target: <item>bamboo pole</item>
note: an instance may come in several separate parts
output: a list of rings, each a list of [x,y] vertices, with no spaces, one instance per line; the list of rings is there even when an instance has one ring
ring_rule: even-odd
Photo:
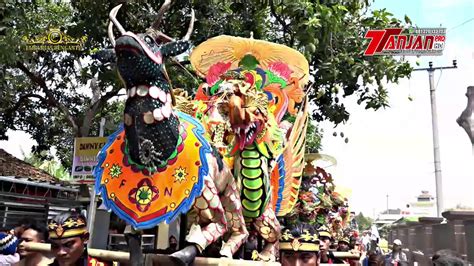
[[[273,262],[261,262],[255,261],[235,260],[223,258],[211,258],[197,257],[194,263],[195,266],[243,266],[247,265],[258,266],[279,266],[281,263]],[[91,248],[87,250],[91,257],[106,261],[113,261],[125,263],[130,263],[130,254],[127,252],[96,249]],[[51,252],[50,244],[42,243],[24,242],[25,249],[28,251],[47,253]],[[167,262],[169,262],[168,255],[152,254],[145,254],[146,261],[152,261],[154,265],[162,265]],[[344,252],[332,252],[336,258],[353,259],[360,259],[360,253]]]
[[[129,253],[127,252],[113,251],[97,249],[89,248],[87,250],[89,255],[92,257],[98,258],[102,260],[109,261],[125,262],[129,262]],[[23,243],[25,250],[34,252],[49,253],[51,252],[51,248],[50,244],[29,242],[25,242]]]

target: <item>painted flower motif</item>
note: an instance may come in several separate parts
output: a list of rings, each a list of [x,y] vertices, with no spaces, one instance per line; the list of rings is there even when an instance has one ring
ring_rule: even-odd
[[[218,62],[210,67],[206,76],[206,82],[209,86],[213,86],[220,78],[221,75],[227,72],[231,65],[231,64],[229,61],[228,63]]]
[[[122,167],[117,164],[113,164],[111,168],[110,169],[109,174],[112,178],[116,178],[120,177],[120,176],[122,173]]]
[[[150,179],[145,178],[138,183],[136,188],[132,189],[129,193],[129,198],[130,202],[134,203],[140,211],[144,212],[148,210],[152,202],[159,197],[159,192],[157,188],[151,184]]]
[[[188,175],[185,168],[179,167],[179,168],[175,170],[175,174],[173,175],[175,178],[175,182],[177,182],[181,183],[181,182],[186,180],[186,176]]]
[[[269,70],[278,76],[284,79],[286,80],[284,81],[289,81],[290,77],[291,77],[292,71],[288,66],[287,64],[280,62],[276,62],[269,64]]]

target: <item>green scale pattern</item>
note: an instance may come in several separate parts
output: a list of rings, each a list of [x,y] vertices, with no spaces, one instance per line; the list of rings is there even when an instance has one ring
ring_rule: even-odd
[[[270,199],[270,182],[268,172],[268,167],[267,158],[261,154],[255,146],[256,145],[249,145],[240,152],[237,162],[238,164],[236,168],[241,184],[242,189],[241,192],[241,198],[243,209],[243,214],[245,218],[250,219],[261,217]]]

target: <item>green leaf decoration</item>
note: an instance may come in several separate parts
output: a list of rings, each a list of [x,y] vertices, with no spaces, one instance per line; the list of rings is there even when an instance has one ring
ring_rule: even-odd
[[[241,59],[239,63],[239,67],[241,67],[246,70],[252,70],[256,69],[256,68],[259,63],[259,62],[253,55],[247,54],[249,55],[246,55]]]

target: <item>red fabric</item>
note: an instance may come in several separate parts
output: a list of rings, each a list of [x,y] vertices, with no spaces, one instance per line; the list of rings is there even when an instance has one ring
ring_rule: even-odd
[[[203,88],[202,90],[202,84],[198,89],[196,93],[195,98],[197,100],[207,101],[209,98],[204,92]]]

